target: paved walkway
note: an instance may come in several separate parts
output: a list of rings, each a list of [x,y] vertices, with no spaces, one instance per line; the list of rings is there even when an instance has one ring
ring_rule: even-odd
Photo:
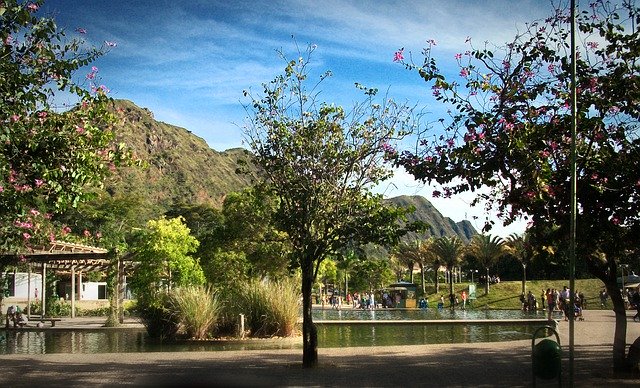
[[[164,387],[181,386],[252,386],[331,386],[404,387],[410,386],[443,387],[532,387],[531,356],[531,340],[492,343],[423,345],[388,347],[319,348],[320,365],[314,369],[301,368],[301,350],[277,350],[151,353],[87,354],[0,355],[0,386],[119,386],[123,385]],[[611,370],[612,344],[614,328],[614,317],[611,311],[588,310],[584,312],[585,321],[575,322],[574,385],[578,387],[587,386],[640,386],[640,374],[614,375]],[[563,385],[568,387],[568,322],[560,321],[559,328],[563,353]],[[640,334],[640,323],[632,321],[629,315],[626,343],[631,344]],[[65,319],[56,326],[62,328],[79,324],[79,320],[72,323]],[[538,381],[538,386],[557,386],[557,381]],[[85,325],[98,325],[99,321],[83,318]]]

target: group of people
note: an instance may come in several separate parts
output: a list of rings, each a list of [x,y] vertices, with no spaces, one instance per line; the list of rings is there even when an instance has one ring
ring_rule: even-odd
[[[14,328],[19,326],[22,327],[28,324],[28,320],[26,316],[22,311],[19,306],[13,305],[8,306],[5,318],[5,328],[9,328],[12,323]]]
[[[454,309],[461,304],[463,309],[465,309],[468,301],[468,295],[466,291],[467,290],[463,290],[460,295],[460,299],[456,294],[450,293],[448,297],[449,301],[449,308]],[[445,305],[445,300],[444,295],[441,294],[437,307],[439,309],[443,309]]]
[[[370,293],[364,292],[360,293],[356,291],[352,296],[349,292],[346,297],[347,304],[350,304],[353,308],[368,309],[376,309],[376,302],[374,293]]]
[[[566,322],[571,316],[579,320],[584,320],[582,313],[583,310],[586,306],[586,298],[582,292],[575,291],[573,295],[574,299],[574,304],[572,307],[570,302],[571,296],[571,290],[565,285],[561,291],[553,288],[548,288],[545,292],[543,289],[541,297],[546,301],[547,312],[548,314],[548,319],[552,319],[552,315],[554,311],[561,311]]]

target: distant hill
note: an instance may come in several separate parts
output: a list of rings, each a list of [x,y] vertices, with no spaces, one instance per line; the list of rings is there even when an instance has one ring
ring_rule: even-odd
[[[148,109],[140,108],[130,101],[118,100],[115,105],[123,120],[116,130],[117,138],[133,150],[135,156],[147,162],[149,168],[128,168],[120,169],[116,177],[108,183],[107,190],[112,194],[135,195],[144,198],[147,202],[165,207],[173,203],[190,203],[209,204],[217,207],[221,206],[226,194],[243,189],[251,184],[255,174],[238,174],[237,170],[250,160],[248,151],[239,148],[218,152],[210,148],[204,140],[186,129],[157,121]]]
[[[148,163],[148,168],[120,168],[117,173],[106,185],[107,192],[113,196],[137,197],[144,203],[151,207],[157,208],[159,212],[176,203],[208,204],[218,208],[222,205],[225,195],[232,192],[241,190],[251,185],[257,176],[257,169],[250,164],[250,155],[248,151],[240,148],[219,152],[210,148],[204,140],[186,129],[154,120],[152,112],[125,100],[116,100],[115,107],[122,119],[116,129],[117,138],[126,144],[136,156]],[[429,224],[432,228],[425,234],[429,236],[457,236],[466,242],[477,232],[468,221],[456,223],[444,216],[426,199],[420,196],[401,196],[387,200],[397,205],[413,206],[417,209],[408,221],[420,220]],[[249,172],[249,174],[237,173],[241,169]],[[417,236],[407,236],[414,240]]]
[[[393,204],[405,207],[413,206],[416,211],[408,216],[408,221],[413,222],[419,220],[426,223],[430,226],[429,230],[421,236],[428,237],[457,236],[465,243],[469,241],[477,232],[470,222],[466,220],[459,222],[454,222],[451,218],[443,216],[427,199],[421,196],[398,196],[387,200]],[[405,239],[414,240],[419,237],[414,233],[408,235]]]

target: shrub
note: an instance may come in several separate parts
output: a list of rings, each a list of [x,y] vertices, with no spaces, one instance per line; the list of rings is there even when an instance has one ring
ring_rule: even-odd
[[[252,336],[290,336],[294,334],[296,325],[300,314],[300,294],[295,282],[289,278],[281,281],[271,282],[252,281],[241,287],[237,296],[238,304],[236,308],[245,315],[247,324]]]
[[[176,321],[179,322],[181,328],[189,338],[196,339],[205,339],[209,333],[211,328],[216,324],[220,313],[220,304],[214,290],[209,286],[187,286],[172,290],[169,295],[169,304]]]
[[[178,332],[179,324],[175,319],[175,315],[171,312],[168,294],[164,293],[156,296],[153,303],[147,303],[143,300],[139,300],[137,306],[137,312],[148,333],[149,337],[163,339],[174,338]]]

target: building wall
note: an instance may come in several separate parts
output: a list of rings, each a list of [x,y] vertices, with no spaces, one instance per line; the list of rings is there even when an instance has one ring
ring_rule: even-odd
[[[17,298],[28,298],[29,288],[29,277],[28,273],[19,273],[15,273],[14,281],[14,285],[13,296]],[[35,300],[41,296],[40,292],[42,283],[41,278],[42,280],[41,274],[35,273],[31,273],[30,282],[31,282],[30,297]]]

